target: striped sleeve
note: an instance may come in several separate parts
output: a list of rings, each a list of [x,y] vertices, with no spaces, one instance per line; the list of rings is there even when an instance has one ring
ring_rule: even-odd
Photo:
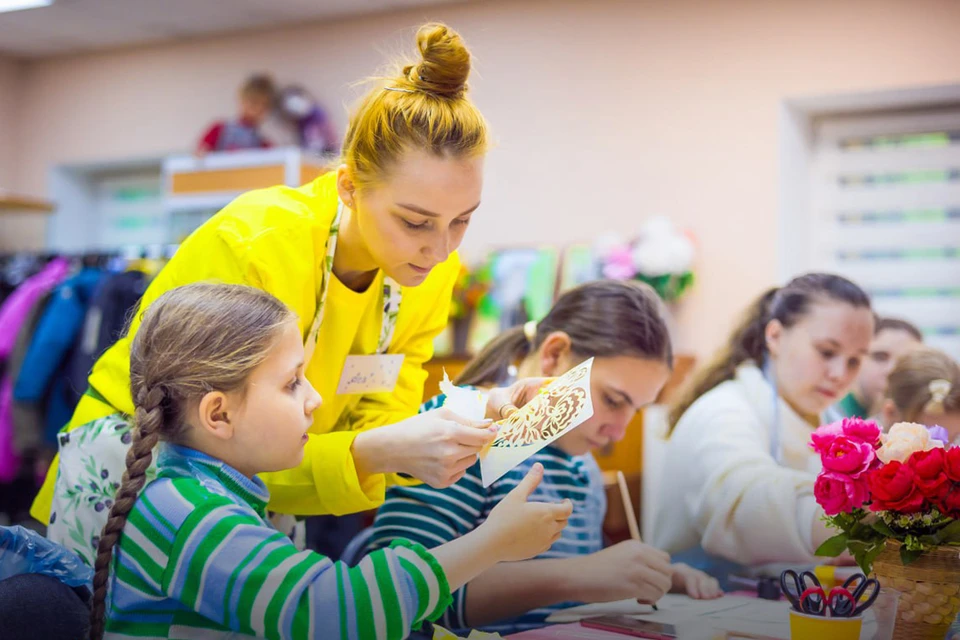
[[[310,551],[299,552],[288,538],[267,526],[252,512],[225,497],[213,496],[194,480],[171,480],[167,499],[180,502],[189,512],[177,530],[159,586],[164,594],[212,621],[230,629],[263,638],[338,638],[354,640],[404,638],[424,621],[436,619],[449,604],[450,596],[445,574],[434,558],[419,545],[408,544],[373,553],[353,569]]]
[[[398,541],[407,540],[431,549],[451,541],[475,529],[487,516],[486,497],[479,475],[479,465],[473,465],[459,482],[445,489],[435,489],[427,486],[409,487],[392,487],[387,490],[385,501],[377,513],[368,550],[374,551],[385,548]],[[444,612],[441,623],[449,628],[463,628],[468,626],[465,620],[466,585],[453,594],[451,607]]]

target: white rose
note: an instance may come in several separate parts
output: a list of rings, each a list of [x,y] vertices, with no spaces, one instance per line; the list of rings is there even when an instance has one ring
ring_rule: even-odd
[[[877,456],[883,463],[888,463],[894,460],[905,463],[912,454],[919,451],[926,451],[936,448],[943,448],[943,443],[937,440],[932,439],[928,430],[924,425],[913,423],[905,423],[901,422],[893,425],[886,434],[881,434],[880,439],[882,445],[877,451]]]

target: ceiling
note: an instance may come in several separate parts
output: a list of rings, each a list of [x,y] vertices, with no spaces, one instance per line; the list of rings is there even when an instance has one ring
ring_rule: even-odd
[[[187,39],[232,32],[253,30],[367,13],[381,12],[417,6],[463,2],[468,0],[56,0],[53,6],[0,14],[0,54],[21,58],[35,58],[141,44]]]

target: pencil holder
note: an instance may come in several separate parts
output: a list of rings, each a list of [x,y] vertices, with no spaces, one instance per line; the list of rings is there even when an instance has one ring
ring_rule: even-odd
[[[862,626],[862,617],[827,617],[815,615],[804,614],[794,610],[790,610],[790,620],[791,640],[859,640]]]

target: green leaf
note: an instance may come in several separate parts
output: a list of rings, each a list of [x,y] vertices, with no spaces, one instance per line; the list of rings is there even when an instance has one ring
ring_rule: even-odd
[[[938,540],[938,544],[960,543],[960,520],[954,520],[942,528],[935,534]]]
[[[866,576],[872,572],[872,565],[876,559],[885,547],[885,543],[882,541],[872,544],[855,545],[851,542],[851,550],[857,564]]]
[[[906,566],[910,564],[920,557],[923,553],[923,549],[908,549],[905,545],[900,547],[900,554],[902,563]]]
[[[837,557],[847,549],[848,537],[847,533],[842,533],[828,539],[822,543],[816,551],[814,555],[826,557]]]
[[[879,533],[889,538],[897,538],[897,535],[889,525],[882,520],[878,519],[872,523],[872,528]]]

